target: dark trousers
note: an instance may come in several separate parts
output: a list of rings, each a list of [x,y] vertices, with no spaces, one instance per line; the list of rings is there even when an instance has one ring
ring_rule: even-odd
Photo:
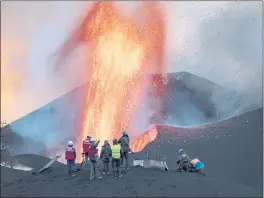
[[[75,166],[75,160],[67,160],[68,174],[71,175],[72,175],[74,166]]]
[[[125,164],[124,163],[124,157],[126,161],[126,165],[125,168],[128,168],[128,151],[123,151],[125,152],[121,152],[121,165]]]
[[[120,176],[120,159],[112,158],[112,164],[113,176],[116,177]]]
[[[103,160],[103,166],[104,164],[103,171],[103,172],[107,172],[108,173],[109,172],[109,168],[110,162],[109,160],[105,160],[104,162]]]
[[[189,170],[189,163],[183,163],[179,162],[178,165],[178,169],[179,171],[184,170],[186,172],[190,171]]]

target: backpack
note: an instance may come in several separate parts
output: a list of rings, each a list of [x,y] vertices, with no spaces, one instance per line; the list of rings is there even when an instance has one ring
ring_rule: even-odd
[[[181,158],[182,163],[185,164],[189,164],[190,159],[189,158],[187,155],[182,155]]]
[[[105,147],[104,150],[105,150],[104,153],[104,158],[109,159],[110,157],[110,147]]]

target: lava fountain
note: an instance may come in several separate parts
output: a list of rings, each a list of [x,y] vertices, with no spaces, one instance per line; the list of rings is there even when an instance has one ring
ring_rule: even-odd
[[[89,49],[86,53],[92,56],[87,64],[87,72],[90,72],[90,78],[88,82],[88,88],[85,105],[83,108],[82,125],[79,136],[79,143],[89,134],[101,140],[111,140],[119,137],[121,132],[131,126],[131,121],[139,101],[139,97],[143,90],[144,79],[142,74],[151,71],[161,74],[164,72],[164,55],[165,27],[164,14],[163,10],[157,2],[150,2],[142,3],[132,16],[125,16],[120,13],[116,3],[110,2],[96,2],[92,6],[83,20],[81,24],[64,44],[60,53],[60,59],[65,59],[78,45],[83,44],[89,45]],[[155,94],[158,96],[162,95],[163,86],[162,77],[152,79],[152,84],[155,83]],[[139,25],[137,20],[139,16],[141,24],[144,16],[144,25]],[[81,150],[81,143],[77,146]]]

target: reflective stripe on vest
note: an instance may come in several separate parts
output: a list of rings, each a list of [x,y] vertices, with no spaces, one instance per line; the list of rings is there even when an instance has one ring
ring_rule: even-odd
[[[121,147],[120,145],[112,145],[111,147],[112,153],[112,157],[116,159],[120,159],[120,156],[121,154],[120,155]]]

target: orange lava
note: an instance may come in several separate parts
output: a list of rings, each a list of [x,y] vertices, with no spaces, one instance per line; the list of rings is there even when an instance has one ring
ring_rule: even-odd
[[[142,74],[150,69],[156,72],[163,73],[164,68],[163,57],[164,53],[165,31],[164,15],[163,11],[157,2],[151,2],[141,3],[140,7],[136,11],[131,17],[123,16],[118,9],[116,3],[110,2],[96,2],[92,6],[82,22],[73,35],[63,46],[62,56],[66,57],[69,52],[78,45],[86,42],[90,45],[87,54],[91,54],[91,60],[87,64],[87,72],[89,71],[91,76],[89,80],[88,92],[84,109],[83,122],[79,143],[89,134],[103,141],[120,137],[122,131],[127,129],[131,124],[131,120],[139,100],[139,96],[143,90],[143,83]],[[140,28],[136,22],[135,17],[144,17],[145,22],[144,26]],[[138,150],[146,144],[146,141],[140,141],[135,148]],[[160,79],[154,82],[157,86],[157,90],[164,85]],[[82,149],[80,144],[77,149]]]
[[[131,148],[133,152],[138,152],[144,149],[145,146],[149,143],[153,141],[157,137],[158,133],[156,126],[152,126],[150,129],[139,136],[132,142]]]

